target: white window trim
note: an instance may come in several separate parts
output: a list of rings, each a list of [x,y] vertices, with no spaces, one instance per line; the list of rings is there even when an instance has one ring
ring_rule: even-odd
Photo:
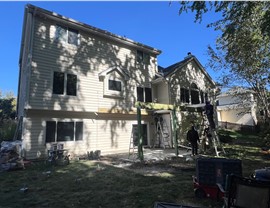
[[[107,69],[99,73],[99,78],[101,78],[103,82],[103,94],[105,97],[124,98],[126,94],[127,79],[128,81],[129,77],[123,70],[122,70],[116,67],[112,67],[112,68]],[[121,91],[110,90],[109,87],[109,80],[121,81]],[[117,76],[112,76],[113,71],[115,73],[117,73]]]
[[[54,71],[52,71],[51,82],[51,95],[55,97],[60,97],[58,96],[73,98],[78,97],[79,87],[79,76],[77,74],[70,72]],[[57,72],[64,73],[64,90],[63,94],[55,94],[53,91],[54,76],[54,72]],[[76,88],[76,95],[67,95],[67,74],[74,75],[77,77]]]
[[[82,38],[80,38],[81,36],[79,30],[75,29],[73,30],[77,30],[78,32],[77,41],[77,45],[69,43],[68,42],[68,37],[69,29],[73,29],[74,28],[69,27],[56,24],[55,27],[55,32],[56,34],[57,28],[57,27],[61,27],[61,28],[65,29],[66,35],[67,36],[65,41],[57,39],[56,35],[55,33],[54,36],[54,41],[58,42],[59,43],[66,44],[70,46],[77,47],[79,46],[81,42],[80,39]]]
[[[43,130],[44,131],[43,140],[46,145],[46,146],[48,150],[48,146],[50,147],[53,145],[51,144],[62,143],[64,144],[69,143],[76,143],[83,142],[85,139],[85,124],[84,120],[80,119],[47,119],[42,122],[44,127]],[[75,139],[72,141],[56,141],[57,137],[57,125],[56,126],[55,139],[55,141],[53,142],[46,142],[46,127],[47,129],[46,123],[49,122],[56,122],[56,124],[58,123],[59,122],[74,122],[74,123],[78,122],[82,122],[83,124],[83,136],[82,140],[80,140],[76,141]],[[75,130],[74,133],[75,135]]]

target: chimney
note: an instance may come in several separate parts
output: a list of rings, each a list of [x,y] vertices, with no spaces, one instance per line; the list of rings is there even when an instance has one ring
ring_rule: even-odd
[[[185,59],[189,58],[193,56],[191,52],[188,52],[186,57],[185,58]]]

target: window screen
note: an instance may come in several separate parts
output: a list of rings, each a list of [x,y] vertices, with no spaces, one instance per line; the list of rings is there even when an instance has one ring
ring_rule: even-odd
[[[76,141],[83,140],[83,122],[76,122],[75,138]]]
[[[69,27],[68,32],[68,42],[69,44],[78,45],[78,31],[73,29],[70,29]]]
[[[60,72],[54,72],[53,83],[53,94],[64,94],[64,73]]]
[[[57,125],[57,141],[73,141],[74,139],[74,122],[58,122]]]
[[[76,96],[77,86],[77,77],[76,75],[68,74],[67,75],[67,95],[69,95]]]
[[[111,80],[109,80],[109,90],[112,90],[121,92],[122,88],[121,83],[121,81]]]
[[[152,93],[151,88],[145,88],[145,102],[152,102]]]
[[[143,88],[139,87],[137,87],[137,101],[144,102],[144,92]]]
[[[46,142],[55,142],[56,125],[56,122],[54,121],[47,121],[46,124]]]

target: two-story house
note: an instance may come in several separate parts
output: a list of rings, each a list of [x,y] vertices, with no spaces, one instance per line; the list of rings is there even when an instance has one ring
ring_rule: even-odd
[[[55,143],[62,143],[70,154],[83,155],[88,151],[101,150],[102,154],[128,152],[131,138],[136,136],[134,132],[137,126],[137,119],[136,102],[180,106],[203,103],[210,95],[215,87],[215,84],[196,58],[190,55],[180,62],[160,71],[158,70],[157,57],[162,51],[154,48],[71,19],[29,4],[25,8],[19,65],[20,69],[18,92],[18,115],[21,119],[21,134],[24,156],[29,159],[47,156],[47,151]],[[170,110],[166,111],[163,107],[142,109],[142,122],[143,145],[153,146],[156,141],[156,114],[161,114],[167,124],[170,132],[172,128]],[[182,121],[187,112],[183,112],[178,108],[177,116],[178,124]],[[168,145],[173,146],[172,142]]]

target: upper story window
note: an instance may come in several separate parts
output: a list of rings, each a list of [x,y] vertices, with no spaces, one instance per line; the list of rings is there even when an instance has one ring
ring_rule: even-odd
[[[144,102],[152,102],[152,92],[151,88],[143,87],[137,87],[137,101]]]
[[[109,82],[108,85],[109,90],[117,91],[121,92],[122,90],[122,82],[117,80],[113,80],[109,79],[108,82]]]
[[[201,103],[205,103],[204,96],[204,92],[201,91],[200,93],[201,99]]]
[[[137,58],[136,58],[138,63],[147,64],[151,63],[150,62],[150,56],[149,54],[139,50],[137,50]]]
[[[72,74],[68,74],[61,72],[54,72],[53,83],[53,94],[68,95],[72,96],[76,96],[77,94],[77,76]]]
[[[191,103],[194,104],[199,104],[200,102],[200,97],[199,99],[200,95],[199,90],[196,84],[194,83],[192,83],[191,86],[191,91],[190,89],[191,93]]]
[[[60,41],[74,45],[79,45],[79,34],[78,30],[76,30],[69,28],[58,25],[56,27],[55,35],[55,39],[59,41]]]
[[[107,97],[110,97],[119,99],[124,98],[126,91],[127,85],[127,81],[129,78],[125,70],[118,68],[113,67],[108,69],[107,69],[99,73],[99,78],[103,83],[103,95]]]
[[[180,101],[183,103],[189,103],[189,89],[183,88],[181,88],[180,91]]]

